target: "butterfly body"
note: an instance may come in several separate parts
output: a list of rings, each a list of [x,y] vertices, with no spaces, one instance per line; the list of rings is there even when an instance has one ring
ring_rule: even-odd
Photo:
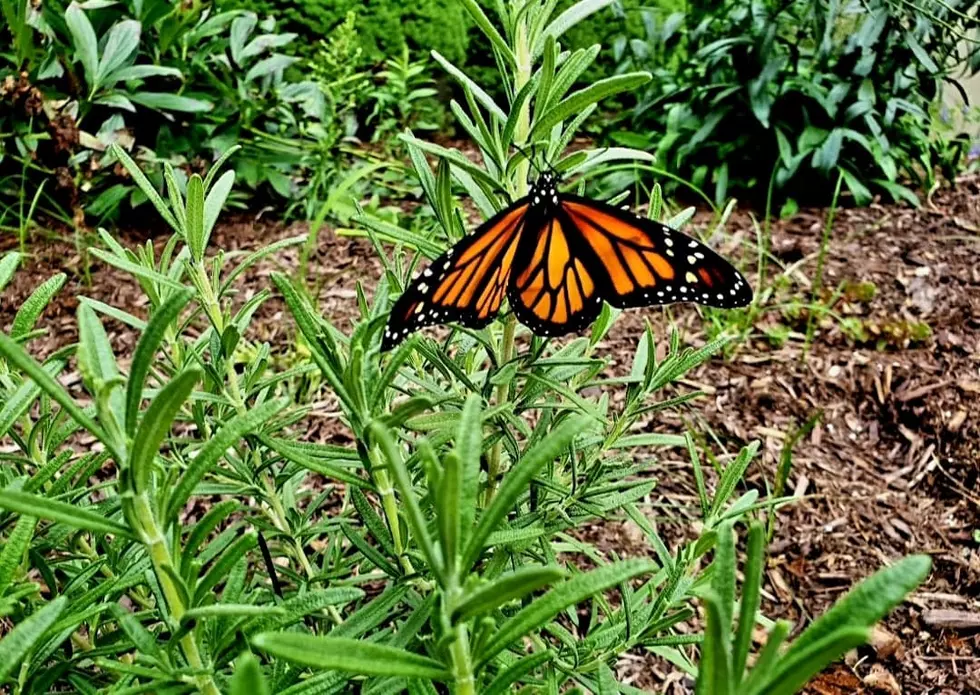
[[[664,225],[601,202],[558,192],[559,177],[545,172],[532,185],[529,194],[494,216],[430,264],[410,285],[394,305],[381,347],[388,350],[410,334],[428,325],[453,322],[479,329],[495,319],[505,295],[518,320],[539,335],[552,336],[577,331],[595,321],[605,300],[619,309],[690,301],[723,308],[746,306],[753,294],[743,276],[724,259],[702,243]]]

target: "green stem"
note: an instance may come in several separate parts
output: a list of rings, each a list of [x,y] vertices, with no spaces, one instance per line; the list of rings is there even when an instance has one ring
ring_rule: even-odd
[[[392,484],[386,470],[373,465],[372,476],[378,489],[378,493],[381,498],[382,508],[390,530],[395,551],[398,556],[401,565],[406,574],[415,575],[415,570],[410,559],[405,553],[405,548],[401,533],[398,514],[398,508]]]
[[[173,568],[175,565],[168,549],[165,538],[153,513],[148,499],[145,494],[133,498],[133,510],[141,526],[143,541],[147,547],[156,576],[166,599],[170,613],[174,620],[178,625],[188,608],[170,574],[165,568]],[[193,677],[198,690],[206,695],[221,695],[212,675],[207,672],[197,641],[194,629],[190,629],[180,640],[180,645],[188,664],[199,674]]]
[[[457,625],[455,629],[456,637],[452,644],[451,655],[455,685],[455,695],[476,695],[474,670],[470,652],[467,629],[465,625]]]
[[[528,32],[527,20],[523,19],[516,27],[515,38],[515,46],[516,68],[514,78],[514,93],[518,94],[532,77],[533,68]],[[498,479],[503,472],[501,467],[502,453],[502,441],[498,440],[492,447],[488,457],[488,480],[483,504],[488,504],[493,497]],[[497,364],[506,364],[513,359],[516,328],[516,318],[512,312],[505,320],[503,337]],[[514,142],[525,144],[530,131],[530,105],[526,99],[519,113],[514,134]],[[527,176],[530,163],[524,160],[516,169],[511,185],[517,199],[527,194]],[[497,404],[504,404],[510,400],[510,383],[502,383],[496,387],[495,396]]]

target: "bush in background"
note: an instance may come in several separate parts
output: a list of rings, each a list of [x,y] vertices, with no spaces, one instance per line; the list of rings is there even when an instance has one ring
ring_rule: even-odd
[[[328,39],[333,31],[342,24],[349,13],[355,12],[361,53],[359,57],[365,64],[379,64],[385,57],[399,55],[406,45],[410,50],[435,50],[455,61],[465,61],[468,44],[470,23],[460,4],[454,0],[375,0],[371,2],[360,0],[219,0],[218,5],[222,10],[245,9],[254,12],[260,16],[273,16],[287,29],[303,36],[308,46],[321,39]]]
[[[311,216],[350,160],[348,143],[412,126],[440,123],[442,113],[433,107],[425,67],[403,51],[375,75],[363,70],[358,62],[360,35],[353,13],[315,44],[297,39],[297,34],[282,31],[276,19],[237,9],[215,12],[211,5],[131,1],[115,3],[21,5],[3,2],[6,27],[0,38],[10,40],[10,50],[0,56],[0,228],[25,230],[25,191],[36,191],[37,210],[47,217],[77,228],[115,216],[120,208],[144,204],[145,197],[106,150],[114,142],[137,155],[152,181],[162,183],[164,161],[174,165],[177,186],[233,143],[241,143],[246,154],[236,161],[237,172],[247,191],[236,195],[236,204],[258,206],[270,202],[286,216]],[[313,46],[308,58],[300,55],[302,46]]]
[[[826,204],[839,171],[856,202],[865,204],[876,191],[913,202],[917,199],[903,181],[930,190],[936,183],[936,172],[952,177],[969,147],[966,138],[955,138],[932,126],[943,81],[963,69],[974,73],[980,66],[979,45],[956,38],[977,31],[977,18],[966,15],[967,3],[893,3],[883,0],[855,3],[763,0],[751,3],[722,0],[692,4],[686,11],[642,10],[645,37],[632,39],[628,23],[615,45],[620,70],[647,69],[655,74],[612,138],[657,152],[659,165],[703,188],[713,187],[718,202],[732,192],[764,201],[770,176],[780,197]]]

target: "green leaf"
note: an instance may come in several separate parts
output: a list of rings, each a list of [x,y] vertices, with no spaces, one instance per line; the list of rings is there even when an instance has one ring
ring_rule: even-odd
[[[461,483],[459,492],[461,543],[465,543],[471,532],[477,507],[481,472],[480,463],[483,446],[482,404],[478,395],[472,393],[467,399],[464,405],[457,432],[455,452],[459,455],[461,474]]]
[[[146,322],[130,313],[116,308],[94,299],[84,296],[78,296],[79,302],[84,303],[90,306],[99,313],[119,321],[141,332],[146,329]]]
[[[715,594],[722,629],[726,635],[726,639],[732,628],[732,621],[735,597],[736,570],[734,524],[733,520],[727,520],[718,526],[712,578],[712,588]]]
[[[330,478],[348,483],[353,486],[371,488],[372,486],[368,481],[361,478],[342,467],[322,458],[307,455],[303,449],[294,446],[290,446],[290,442],[284,439],[280,439],[259,435],[259,440],[266,446],[280,455],[287,460],[311,471],[319,473]]]
[[[104,262],[141,278],[149,280],[154,283],[168,287],[177,290],[183,290],[184,286],[172,279],[150,268],[96,248],[92,248],[88,250],[92,256]]]
[[[904,200],[914,207],[921,207],[921,202],[917,195],[908,187],[886,179],[873,179],[873,182],[888,191],[894,201]]]
[[[230,681],[230,695],[270,695],[270,690],[258,661],[253,654],[246,652],[237,660],[234,673]]]
[[[49,603],[15,626],[0,642],[0,682],[4,681],[13,671],[58,618],[63,610],[67,601],[66,597],[60,596]]]
[[[138,20],[123,20],[113,25],[104,40],[104,44],[101,58],[98,64],[96,81],[100,84],[105,83],[106,79],[110,74],[125,63],[138,48],[142,26]]]
[[[122,147],[113,142],[108,150],[111,155],[117,158],[132,177],[134,181],[143,193],[151,202],[161,216],[173,230],[180,234],[184,233],[182,229],[166,203],[153,185],[135,162]]]
[[[609,564],[578,576],[552,589],[542,597],[536,600],[503,623],[479,653],[478,665],[483,666],[499,653],[519,641],[521,637],[543,626],[564,609],[639,575],[652,573],[657,570],[656,564],[646,560],[635,559]]]
[[[105,76],[108,82],[113,84],[126,81],[142,80],[151,77],[173,77],[181,79],[183,75],[179,69],[171,67],[145,64],[123,67]]]
[[[200,579],[194,589],[195,604],[199,602],[207,593],[224,580],[232,569],[257,543],[257,532],[252,530],[243,533],[227,547],[209,569],[205,576]]]
[[[514,65],[516,60],[510,47],[506,41],[500,34],[485,14],[476,0],[458,0],[470,15],[476,24],[510,65]]]
[[[110,609],[111,613],[127,636],[140,653],[151,658],[159,658],[161,653],[156,640],[156,636],[143,626],[138,617],[118,603],[112,603]]]
[[[804,633],[794,641],[784,658],[789,659],[836,630],[851,627],[867,628],[875,624],[896,606],[928,576],[931,568],[931,558],[924,555],[913,555],[875,573],[850,591],[823,615],[810,625]]]
[[[536,59],[543,51],[545,42],[549,37],[555,40],[560,38],[572,27],[596,12],[612,4],[615,0],[580,0],[563,12],[546,27],[536,41],[532,55]]]
[[[430,536],[416,496],[412,482],[401,453],[387,428],[377,420],[370,425],[371,439],[379,446],[388,463],[389,469],[393,476],[395,485],[399,492],[407,521],[417,544],[425,556],[430,569],[441,581],[445,586],[445,568],[441,563]]]
[[[178,480],[168,503],[166,519],[173,520],[189,499],[198,483],[218,462],[224,455],[227,450],[247,434],[257,434],[261,427],[288,404],[286,398],[269,401],[231,419],[212,436],[192,460],[183,474]]]
[[[498,119],[500,123],[506,123],[508,117],[488,93],[484,91],[481,87],[464,73],[436,51],[431,52],[434,59],[455,79],[463,86],[469,89],[475,99],[493,116]]]
[[[204,237],[205,217],[204,206],[205,202],[203,181],[199,174],[194,173],[187,182],[186,195],[187,195],[185,220],[186,238],[193,260],[199,263],[204,259]]]
[[[789,651],[779,662],[774,673],[761,688],[753,689],[748,695],[762,694],[767,695],[795,695],[815,675],[846,652],[867,642],[869,629],[851,626],[841,628],[809,644],[806,649],[797,651],[791,647],[792,655]]]
[[[74,401],[64,388],[16,343],[7,335],[0,333],[0,354],[11,364],[23,372],[56,402],[60,405],[73,420],[88,431],[114,451],[114,443],[110,441],[101,429]],[[122,456],[116,451],[117,460],[124,460]]]
[[[724,599],[719,599],[712,590],[703,598],[707,616],[707,626],[702,648],[696,688],[696,695],[732,695],[731,655],[729,646],[730,630],[730,622],[725,622],[731,607],[724,606]]]
[[[141,400],[146,378],[150,371],[155,354],[163,340],[170,325],[179,315],[194,294],[191,288],[183,288],[172,296],[153,312],[145,330],[141,336],[134,353],[126,388],[125,405],[127,434],[131,435],[135,433]]]
[[[32,517],[37,517],[68,525],[72,527],[97,533],[112,534],[133,540],[134,536],[129,528],[108,519],[102,514],[78,506],[15,490],[3,489],[0,493],[0,508]]]
[[[940,72],[938,65],[922,46],[912,31],[907,31],[905,37],[908,46],[917,59],[930,75],[935,76]]]
[[[22,516],[17,522],[10,533],[0,553],[0,596],[3,596],[7,589],[11,585],[15,572],[20,565],[24,558],[35,530],[37,519],[29,516]]]
[[[437,493],[437,519],[443,559],[446,564],[446,571],[451,574],[455,572],[461,543],[460,539],[461,493],[462,475],[460,458],[455,452],[451,452],[443,459],[443,472],[438,484]]]
[[[759,654],[749,674],[740,687],[739,693],[754,693],[774,673],[773,666],[780,659],[780,650],[792,627],[792,623],[785,620],[778,620],[769,632],[766,642]]]
[[[7,252],[0,260],[0,292],[4,289],[14,274],[19,264],[21,258],[21,254],[17,252]]]
[[[561,567],[531,567],[522,568],[510,573],[505,574],[471,593],[453,610],[453,620],[458,622],[489,613],[498,607],[512,600],[518,599],[536,590],[554,583],[567,575]]]
[[[298,57],[289,56],[282,54],[276,54],[261,60],[252,66],[245,75],[245,81],[250,82],[277,73],[281,72],[301,59]]]
[[[733,648],[733,676],[737,684],[742,679],[752,642],[752,633],[756,623],[756,617],[761,601],[761,589],[765,558],[765,530],[761,523],[754,521],[749,527],[743,585],[738,625]]]
[[[530,140],[545,137],[552,127],[568,118],[581,112],[588,107],[612,95],[632,90],[649,81],[652,77],[651,73],[639,72],[610,77],[597,81],[587,88],[574,92],[544,114],[533,126]]]
[[[78,363],[87,386],[92,394],[96,396],[99,404],[105,395],[111,416],[115,418],[117,424],[122,426],[125,421],[125,397],[117,382],[122,379],[107,335],[99,317],[91,306],[81,304],[77,310],[79,336]],[[100,412],[100,417],[107,414]]]
[[[545,664],[554,658],[555,654],[551,649],[530,654],[517,660],[497,676],[484,691],[483,695],[504,695],[513,691],[511,685],[535,669]]]
[[[168,93],[142,92],[133,92],[128,95],[131,101],[156,110],[195,113],[207,112],[213,110],[213,103],[206,101]]]
[[[67,276],[63,273],[58,273],[48,279],[34,290],[29,297],[21,306],[16,313],[11,330],[11,336],[16,339],[20,338],[28,334],[34,327],[41,314],[57,292],[64,286]]]
[[[174,419],[202,376],[202,371],[195,369],[187,369],[168,382],[151,403],[134,437],[129,461],[135,493],[140,494],[148,490],[154,458],[158,454],[160,446],[168,434]]]
[[[30,379],[25,379],[13,393],[8,393],[0,411],[0,437],[4,436],[16,422],[20,418],[25,414],[37,398],[41,391],[40,387]],[[65,368],[65,362],[58,360],[44,365],[43,369],[53,378]]]
[[[871,191],[861,181],[858,177],[846,169],[841,168],[840,172],[843,177],[848,189],[854,198],[855,203],[860,206],[868,204],[873,198]]]
[[[614,674],[607,664],[601,663],[599,667],[598,682],[598,691],[597,695],[619,695],[620,691],[619,685]]]
[[[710,510],[711,516],[715,517],[721,514],[723,508],[730,498],[748,466],[754,458],[759,446],[758,442],[753,442],[741,450],[735,460],[728,464],[722,473]]]
[[[248,617],[270,617],[283,616],[287,614],[283,607],[246,604],[227,604],[221,603],[189,609],[184,615],[184,620],[197,620],[209,618]]]
[[[459,571],[466,571],[473,565],[483,548],[486,540],[492,532],[497,530],[501,523],[516,503],[519,497],[527,491],[530,481],[542,467],[554,461],[572,441],[576,435],[587,429],[587,419],[580,417],[574,417],[568,419],[549,433],[545,438],[540,441],[518,461],[504,479],[499,489],[480,519],[463,555]]]
[[[364,675],[430,679],[443,681],[451,679],[451,674],[443,664],[433,659],[394,647],[353,639],[292,633],[261,633],[251,640],[253,646],[269,654],[297,664],[320,669],[333,669]]]
[[[217,179],[213,187],[208,190],[204,208],[203,239],[203,247],[206,249],[215,223],[235,182],[235,172],[231,169]]]
[[[93,27],[85,13],[77,3],[72,2],[65,13],[65,21],[73,40],[73,45],[77,58],[82,64],[89,89],[94,92],[98,85],[98,41]]]

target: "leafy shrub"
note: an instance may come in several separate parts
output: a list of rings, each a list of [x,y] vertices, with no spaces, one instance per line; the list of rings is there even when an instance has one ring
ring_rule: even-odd
[[[473,98],[453,109],[484,152],[486,167],[406,133],[404,138],[434,217],[422,234],[362,216],[387,270],[372,299],[358,286],[358,319],[348,334],[318,314],[300,286],[278,272],[271,278],[298,326],[300,348],[284,356],[252,335],[250,320],[270,290],[239,301],[234,279],[264,257],[304,241],[288,238],[241,258],[210,247],[212,229],[238,178],[222,167],[234,151],[182,185],[165,162],[163,195],[120,146],[112,151],[173,233],[159,252],[150,244],[130,250],[103,229],[94,256],[134,277],[145,296],[145,319],[82,297],[78,311],[79,343],[36,362],[26,350],[44,305],[58,289],[58,279],[41,285],[0,340],[0,434],[9,440],[0,472],[0,612],[16,626],[0,642],[0,685],[10,681],[18,693],[44,693],[54,689],[215,693],[410,692],[503,693],[527,686],[551,691],[632,692],[612,671],[621,653],[648,648],[698,677],[700,693],[790,693],[844,649],[864,641],[870,626],[924,577],[929,559],[911,557],[860,586],[777,657],[789,627],[778,622],[752,670],[744,671],[758,614],[764,534],[754,517],[779,499],[760,500],[757,490],[738,487],[759,446],[753,443],[718,465],[713,486],[691,436],[640,431],[646,417],[694,398],[663,391],[723,346],[725,338],[688,350],[673,332],[667,351],[658,351],[651,328],[640,337],[627,379],[609,381],[597,347],[616,318],[607,306],[589,335],[560,346],[517,333],[513,316],[479,331],[454,331],[443,341],[415,336],[389,355],[378,352],[387,307],[415,264],[404,251],[432,254],[462,230],[453,185],[466,189],[487,214],[503,204],[500,189],[519,196],[527,185],[528,162],[510,146],[534,142],[558,157],[600,98],[634,88],[650,76],[628,73],[573,91],[593,54],[575,50],[559,65],[562,21],[548,25],[547,3],[532,2],[526,13],[501,16],[515,42],[504,41],[474,2],[466,7],[499,48],[515,101],[503,108],[447,60],[445,66]],[[666,447],[689,455],[697,490],[698,526],[679,530],[684,541],[673,551],[642,507],[656,485],[647,456]],[[615,516],[635,522],[649,544],[649,558],[624,559],[582,540],[579,528]],[[352,445],[304,441],[311,399],[331,399]],[[141,333],[132,356],[115,355],[102,318],[126,322]],[[750,526],[738,625],[733,624],[736,577],[734,527]],[[609,151],[581,151],[558,160],[568,174],[600,168]],[[707,606],[707,633],[678,629],[694,617],[695,599]],[[73,360],[83,378],[74,394],[59,379]],[[19,256],[0,258],[0,290],[13,275]],[[434,174],[425,154],[440,161]],[[625,385],[622,399],[608,391]]]
[[[277,18],[286,29],[302,35],[308,45],[330,36],[351,12],[355,12],[361,53],[360,58],[365,64],[380,63],[385,57],[400,55],[404,48],[427,51],[433,48],[456,62],[465,59],[469,42],[468,30],[470,26],[464,11],[456,0],[373,0],[369,3],[358,0],[219,0],[218,5],[223,9],[246,9],[263,17],[270,16]]]
[[[916,201],[905,180],[930,190],[938,170],[951,177],[963,160],[968,140],[942,137],[931,127],[931,116],[945,78],[964,68],[974,71],[980,68],[980,49],[975,42],[959,42],[950,37],[976,31],[977,19],[964,13],[965,3],[930,3],[927,11],[914,3],[894,3],[887,0],[851,3],[764,0],[751,3],[724,0],[690,5],[685,11],[644,10],[645,37],[622,36],[614,46],[622,69],[648,69],[656,76],[640,95],[626,122],[632,131],[612,135],[619,141],[645,146],[657,154],[660,166],[704,188],[712,186],[719,202],[730,192],[764,200],[771,174],[779,196],[826,204],[839,170],[851,194],[861,204],[881,190],[894,198]]]
[[[384,134],[440,117],[424,78],[425,66],[402,56],[377,76],[361,70],[349,60],[358,40],[352,16],[323,42],[311,62],[295,54],[297,35],[279,31],[275,20],[239,10],[213,14],[205,10],[187,10],[181,5],[135,3],[81,6],[73,3],[62,13],[46,3],[39,19],[23,22],[23,53],[11,57],[11,67],[5,79],[0,71],[0,97],[8,104],[0,116],[0,197],[8,205],[0,211],[0,225],[9,216],[25,227],[19,203],[28,181],[40,191],[39,210],[67,224],[84,224],[83,212],[100,221],[114,215],[125,202],[134,207],[147,200],[105,151],[116,142],[135,154],[158,185],[163,177],[162,161],[174,164],[176,181],[182,188],[189,174],[235,143],[243,145],[247,155],[235,161],[240,180],[250,191],[249,202],[254,205],[270,199],[288,215],[313,216],[353,157],[344,151],[357,137],[370,138],[372,129]]]

